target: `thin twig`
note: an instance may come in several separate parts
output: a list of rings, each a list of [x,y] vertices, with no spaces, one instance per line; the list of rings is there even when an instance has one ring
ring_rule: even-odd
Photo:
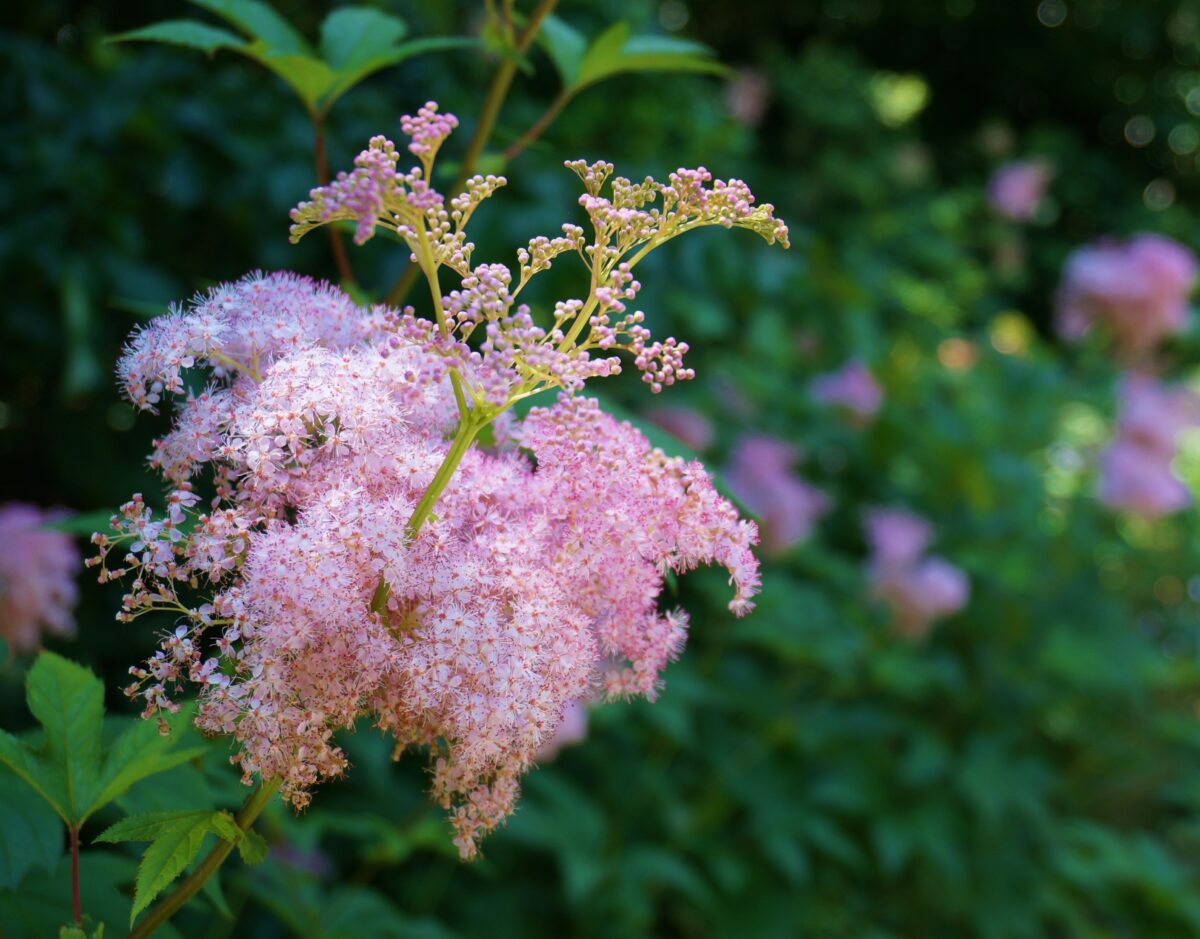
[[[318,187],[328,184],[329,173],[325,142],[324,125],[324,116],[314,112],[311,116],[314,129],[314,159]],[[354,274],[340,233],[335,225],[328,225],[327,229],[331,250],[340,278],[345,286],[353,286],[355,282]]]

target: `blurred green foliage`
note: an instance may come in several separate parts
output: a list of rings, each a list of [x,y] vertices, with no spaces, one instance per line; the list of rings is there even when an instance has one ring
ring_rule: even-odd
[[[302,818],[273,808],[262,827],[273,849],[265,865],[224,870],[223,884],[175,923],[183,936],[795,937],[889,939],[1177,937],[1200,934],[1200,554],[1194,509],[1152,525],[1114,516],[1094,502],[1092,465],[1111,425],[1115,368],[1093,349],[1063,349],[1048,328],[1057,274],[1068,251],[1095,236],[1151,229],[1200,242],[1200,3],[1126,0],[721,2],[581,0],[560,5],[561,22],[593,40],[621,18],[640,33],[707,43],[735,75],[621,75],[579,94],[510,169],[512,184],[479,216],[480,259],[573,218],[574,188],[562,158],[607,158],[630,177],[695,164],[745,179],[793,225],[790,254],[706,235],[670,247],[647,262],[642,302],[656,326],[689,339],[700,379],[651,403],[686,404],[711,416],[720,433],[706,460],[716,465],[749,427],[796,441],[808,454],[802,473],[834,497],[836,508],[808,543],[766,565],[761,608],[735,624],[724,610],[727,586],[709,571],[682,579],[679,602],[693,611],[691,641],[659,701],[596,709],[589,739],[530,775],[518,813],[471,867],[456,861],[416,760],[391,765],[389,745],[367,728],[345,740],[353,765],[345,780],[322,788]],[[6,11],[0,154],[0,272],[8,292],[0,320],[0,490],[7,497],[94,511],[153,487],[141,464],[158,424],[118,401],[109,372],[130,327],[198,289],[262,266],[332,276],[325,242],[286,243],[287,210],[313,185],[311,126],[287,85],[237,57],[102,42],[162,17],[155,5],[46,3]],[[938,550],[970,573],[973,602],[922,644],[902,643],[866,595],[860,511],[875,504],[905,504],[934,520]],[[344,167],[372,133],[395,133],[398,116],[434,97],[465,122],[449,149],[465,145],[496,58],[477,49],[409,59],[362,82],[328,116],[330,166]],[[30,856],[18,862],[0,848],[0,889],[0,911],[70,903],[47,821],[15,796],[0,807],[0,822],[29,831]],[[55,647],[101,673],[114,710],[125,669],[153,645],[151,630],[112,624],[120,589],[86,586],[77,641]],[[138,784],[119,804],[126,813],[234,807],[240,796],[221,741],[200,761]],[[886,407],[869,430],[853,430],[805,396],[808,379],[853,357],[869,362],[886,388]],[[1046,156],[1058,167],[1049,203],[1023,228],[989,214],[982,186],[1003,159]],[[570,72],[535,47],[501,114],[492,149],[498,154],[553,104]],[[127,914],[135,853],[107,847],[86,852],[85,904],[118,929]],[[377,3],[416,36],[478,36],[484,20],[476,4]],[[380,296],[404,266],[394,246],[373,243],[351,256],[361,285]],[[0,703],[6,728],[30,723],[19,703],[26,661],[0,671]],[[305,35],[316,36],[326,5],[279,4]],[[1180,377],[1200,361],[1195,330],[1170,349]],[[635,413],[651,404],[635,380],[605,391]],[[1192,440],[1179,469],[1200,486],[1200,444]],[[119,817],[110,811],[84,827],[86,840]]]

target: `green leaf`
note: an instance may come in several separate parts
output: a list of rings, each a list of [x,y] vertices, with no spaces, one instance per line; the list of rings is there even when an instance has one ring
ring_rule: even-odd
[[[29,870],[39,868],[49,871],[54,867],[63,850],[63,827],[55,813],[42,798],[9,770],[0,768],[0,889],[14,889]]]
[[[240,51],[269,69],[291,86],[311,112],[316,110],[317,102],[331,87],[335,79],[334,72],[321,60],[306,54],[276,54],[261,42],[255,42]]]
[[[122,820],[101,833],[95,840],[107,842],[150,841],[138,870],[134,903],[130,920],[131,924],[139,913],[190,865],[200,851],[206,836],[212,834],[227,841],[236,842],[241,839],[242,833],[229,813],[204,810],[183,812],[151,813]]]
[[[310,55],[313,51],[303,35],[267,4],[253,0],[190,0],[196,5],[224,19],[252,38],[262,42],[264,54],[279,55]]]
[[[630,25],[625,21],[620,21],[607,29],[593,41],[581,60],[576,79],[571,85],[577,90],[618,71],[621,51],[629,37]]]
[[[141,779],[170,768],[205,752],[203,748],[176,750],[177,737],[159,735],[154,724],[137,720],[107,748],[102,747],[104,722],[102,683],[87,669],[53,653],[43,652],[30,670],[26,684],[28,708],[44,729],[40,742],[34,747],[0,730],[0,760],[40,794],[68,825],[78,825]],[[189,713],[174,716],[175,724],[188,720]]]
[[[577,30],[555,15],[550,14],[544,20],[537,38],[559,73],[564,87],[571,87],[575,84],[587,46],[586,38]]]
[[[73,513],[47,522],[42,526],[47,529],[59,531],[75,535],[89,536],[95,532],[111,532],[110,521],[115,512],[111,510],[99,509],[93,511]]]
[[[237,842],[239,853],[244,863],[252,865],[260,863],[266,858],[268,851],[268,846],[264,838],[252,829],[245,832]]]
[[[380,52],[368,58],[351,61],[337,71],[331,84],[324,92],[320,101],[320,113],[326,113],[339,98],[367,77],[382,69],[400,64],[410,58],[427,53],[477,46],[477,40],[461,37],[429,37],[408,42]]]
[[[331,12],[322,23],[319,48],[321,56],[332,69],[339,71],[356,66],[390,50],[407,32],[407,27],[403,20],[370,7],[342,7]]]
[[[204,746],[176,749],[180,733],[174,730],[168,735],[160,734],[154,721],[134,720],[109,748],[96,781],[96,794],[86,810],[85,817],[123,794],[135,783],[150,776],[173,768],[203,755],[207,751]],[[171,717],[168,723],[173,728],[190,724],[192,711],[190,707]]]
[[[29,709],[45,730],[41,748],[33,749],[0,730],[0,759],[42,795],[68,824],[79,822],[100,764],[100,745],[103,716],[103,687],[89,670],[53,653],[44,652],[36,660],[27,677],[26,690]]]
[[[562,77],[564,87],[571,96],[592,84],[620,73],[655,71],[682,71],[727,74],[730,70],[714,58],[712,50],[702,44],[678,38],[657,36],[630,36],[629,23],[621,21],[608,28],[589,45],[581,33],[555,17],[548,17],[538,38]]]
[[[192,20],[168,20],[110,37],[108,42],[122,42],[143,41],[165,43],[196,49],[211,55],[221,48],[237,49],[247,44],[241,37],[224,29]]]

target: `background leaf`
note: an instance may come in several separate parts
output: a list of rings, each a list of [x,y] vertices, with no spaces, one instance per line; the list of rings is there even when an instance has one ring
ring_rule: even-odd
[[[211,55],[221,48],[240,49],[247,44],[244,39],[226,30],[193,20],[168,20],[113,36],[110,41],[119,42],[144,41],[172,44],[200,50]]]
[[[63,852],[64,829],[61,821],[52,808],[27,784],[8,769],[0,767],[0,889],[13,889],[30,870],[37,869],[52,870]]]

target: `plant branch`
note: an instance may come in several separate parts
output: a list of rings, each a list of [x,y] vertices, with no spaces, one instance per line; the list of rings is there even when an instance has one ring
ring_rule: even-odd
[[[493,76],[475,129],[463,158],[458,176],[447,192],[448,199],[460,193],[467,179],[471,177],[491,135],[497,118],[509,91],[521,58],[535,39],[545,18],[556,6],[558,0],[540,0],[514,42],[512,53],[502,61]],[[397,306],[401,304],[411,288],[417,275],[416,265],[410,263],[389,291],[385,299],[386,304]]]
[[[144,939],[169,920],[171,916],[185,905],[190,899],[218,869],[235,847],[235,842],[220,839],[201,863],[162,900],[152,908],[128,934],[127,939]],[[234,821],[243,833],[248,831],[282,784],[282,778],[276,777],[261,782],[259,786],[246,800]]]
[[[329,173],[325,142],[324,125],[324,115],[313,113],[311,117],[314,129],[314,159],[318,187],[326,185],[329,179]],[[340,233],[335,225],[328,225],[327,229],[332,253],[340,278],[345,286],[353,286],[355,282],[353,271]]]
[[[556,96],[539,118],[515,141],[503,151],[503,157],[506,162],[513,160],[541,135],[557,117],[573,96],[565,86]]]
[[[75,824],[69,825],[71,864],[72,891],[73,913],[76,924],[82,924],[82,916],[80,896],[79,871],[79,827]]]

